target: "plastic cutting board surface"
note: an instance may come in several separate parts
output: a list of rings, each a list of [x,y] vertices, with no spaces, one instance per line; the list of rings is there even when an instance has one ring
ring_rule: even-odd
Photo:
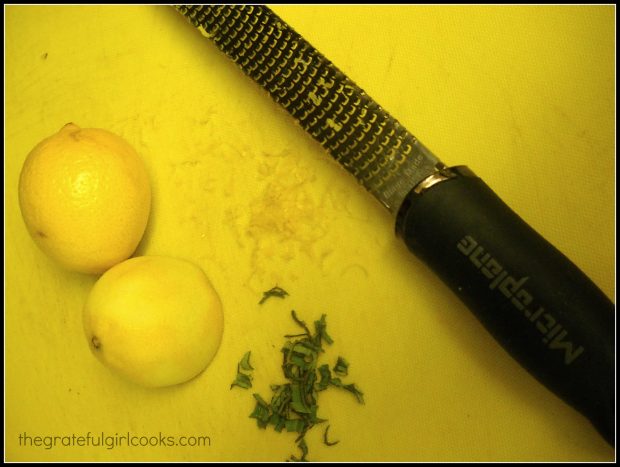
[[[498,346],[464,306],[394,237],[393,218],[253,83],[169,6],[6,6],[5,11],[5,443],[7,460],[280,461],[297,452],[293,434],[259,430],[248,416],[254,407],[253,390],[267,397],[270,383],[282,382],[280,366],[283,335],[297,330],[289,315],[292,308],[309,323],[327,313],[328,331],[335,341],[324,357],[331,365],[340,354],[350,362],[348,379],[364,390],[366,405],[358,405],[350,394],[331,390],[321,394],[319,414],[330,420],[330,436],[341,441],[334,447],[323,446],[321,427],[308,434],[309,459],[324,461],[610,461],[615,455],[586,420],[536,382]],[[611,6],[440,7],[435,6],[273,6],[276,12],[362,87],[447,164],[468,164],[520,215],[575,262],[614,300],[615,127],[614,10]],[[145,159],[153,184],[153,214],[137,255],[168,255],[192,260],[204,269],[221,295],[225,313],[224,339],[214,362],[199,378],[178,387],[154,390],[138,388],[114,376],[91,355],[82,330],[81,309],[96,277],[64,271],[40,252],[29,237],[18,209],[17,186],[21,165],[34,145],[71,121],[83,127],[103,127],[125,137]],[[211,444],[202,447],[168,446],[129,447],[118,438],[129,435],[143,438],[207,436]],[[240,357],[251,349],[255,379],[252,390],[229,389]],[[80,446],[68,439],[89,434],[117,440],[120,446]],[[291,295],[258,305],[262,292],[278,284]]]

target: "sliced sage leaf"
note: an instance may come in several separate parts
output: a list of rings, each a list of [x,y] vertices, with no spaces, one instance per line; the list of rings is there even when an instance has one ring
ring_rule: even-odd
[[[340,378],[331,378],[330,380],[330,384],[331,384],[338,387],[343,387],[343,383],[342,383]]]
[[[334,342],[332,338],[327,334],[326,329],[327,324],[326,323],[326,314],[322,314],[320,321],[315,321],[315,329],[316,333],[315,338],[315,343],[320,346],[321,342],[321,339],[326,341],[330,346]]]
[[[244,355],[242,359],[239,363],[239,368],[243,370],[248,371],[254,370],[250,363],[250,356],[251,352],[249,351],[244,354]]]
[[[271,425],[276,432],[285,431],[298,433],[295,442],[301,452],[301,456],[291,455],[287,461],[307,461],[308,448],[305,436],[308,431],[317,425],[328,421],[318,416],[318,394],[332,386],[338,387],[352,393],[360,403],[364,403],[363,393],[356,385],[343,382],[342,378],[348,376],[349,362],[340,355],[332,369],[327,363],[320,363],[320,357],[324,352],[324,344],[333,344],[333,340],[327,332],[327,323],[325,314],[318,320],[314,321],[314,333],[312,333],[304,321],[299,318],[295,310],[291,310],[291,316],[295,323],[303,329],[303,333],[285,335],[286,341],[282,347],[282,370],[287,382],[269,385],[272,393],[269,403],[258,394],[254,394],[256,404],[250,417],[255,418],[259,427],[264,428]],[[247,372],[253,370],[250,360],[251,353],[247,352],[238,365],[238,385],[251,387],[252,376]],[[323,442],[328,446],[332,446],[340,442],[328,440],[329,424],[323,434]]]
[[[290,405],[292,409],[296,412],[300,414],[307,414],[311,413],[311,408],[307,406],[307,405],[304,399],[301,386],[296,383],[291,385],[291,401]]]
[[[238,386],[244,389],[248,389],[252,387],[250,376],[240,373],[238,373],[235,379],[231,385],[230,387],[231,389],[235,386]]]
[[[285,425],[287,432],[296,432],[300,433],[302,432],[304,428],[304,424],[303,420],[299,419],[290,419],[285,421]]]
[[[340,376],[347,376],[348,374],[348,368],[349,364],[344,358],[339,356],[335,365],[333,369],[334,373],[335,373]]]
[[[265,408],[269,409],[270,405],[257,393],[254,393],[253,396],[256,400],[258,404]]]
[[[263,304],[266,300],[272,297],[284,298],[290,294],[280,287],[276,286],[271,289],[267,291],[263,292],[263,296],[261,300],[260,299],[259,304]]]
[[[235,385],[244,389],[248,389],[252,387],[251,379],[252,380],[251,372],[253,368],[250,364],[249,360],[250,358],[250,350],[244,354],[241,360],[237,365],[237,374],[235,379],[229,388],[232,389]],[[242,372],[246,371],[247,373]]]
[[[286,338],[293,338],[307,336],[307,333],[301,333],[299,334],[287,334],[283,336]]]
[[[328,431],[330,427],[330,425],[328,425],[325,430],[324,432],[323,439],[324,444],[328,446],[332,446],[338,444],[339,442],[339,440],[335,441],[332,442],[328,441]]]
[[[310,338],[311,334],[305,322],[299,319],[296,314],[295,310],[292,310],[291,312],[293,320],[300,326],[304,329],[306,335]]]
[[[307,461],[306,458],[306,457],[308,453],[308,448],[304,437],[299,441],[298,446],[300,450],[301,450],[302,454],[301,458],[298,460],[303,461]]]
[[[331,379],[331,373],[328,364],[322,364],[318,369],[320,376],[320,380],[316,385],[317,390],[321,391],[327,389]]]
[[[267,425],[270,418],[270,412],[269,408],[264,406],[258,402],[255,407],[254,410],[250,416],[250,418],[255,418],[257,421],[257,425],[261,428],[266,428]]]
[[[360,391],[355,384],[350,384],[342,386],[343,388],[344,389],[354,394],[357,399],[359,403],[364,404],[363,392]]]

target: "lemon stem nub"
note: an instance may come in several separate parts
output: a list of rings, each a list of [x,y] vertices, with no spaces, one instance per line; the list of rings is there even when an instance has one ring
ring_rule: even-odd
[[[101,347],[101,343],[100,342],[96,336],[93,336],[91,340],[92,343],[94,348],[97,349],[98,349]]]

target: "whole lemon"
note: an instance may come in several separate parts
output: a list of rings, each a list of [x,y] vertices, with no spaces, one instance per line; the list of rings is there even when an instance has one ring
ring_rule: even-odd
[[[84,310],[84,328],[90,349],[100,361],[129,380],[146,387],[160,387],[178,384],[190,380],[202,372],[213,359],[220,344],[223,330],[223,318],[222,305],[218,295],[203,270],[194,264],[184,260],[161,256],[142,256],[127,260],[106,271],[95,284],[87,300]]]
[[[22,215],[30,235],[43,251],[68,269],[86,273],[100,273],[131,256],[137,247],[144,233],[150,213],[151,193],[149,178],[144,163],[132,146],[120,137],[106,130],[91,128],[82,129],[70,122],[58,132],[38,143],[25,159],[19,182],[19,199]]]

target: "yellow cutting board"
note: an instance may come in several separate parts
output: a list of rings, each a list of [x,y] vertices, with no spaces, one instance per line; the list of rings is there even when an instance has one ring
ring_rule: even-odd
[[[394,235],[394,219],[253,83],[170,6],[7,6],[5,24],[5,443],[7,461],[282,461],[295,453],[294,434],[260,430],[248,416],[254,407],[253,390],[268,398],[270,384],[282,382],[280,349],[284,334],[297,331],[289,310],[310,322],[327,313],[328,331],[335,341],[324,357],[331,365],[340,354],[351,363],[347,379],[363,389],[366,405],[335,389],[321,393],[319,415],[329,419],[333,448],[323,445],[321,427],[308,434],[309,460],[330,461],[611,461],[615,454],[584,418],[535,381],[501,349],[463,305]],[[524,218],[583,269],[611,299],[614,295],[615,131],[614,6],[273,6],[276,12],[352,78],[448,165],[467,164]],[[225,308],[225,336],[215,360],[199,378],[177,387],[147,391],[114,376],[91,355],[82,330],[81,308],[97,277],[66,272],[41,253],[29,237],[19,211],[16,186],[23,161],[35,144],[68,122],[115,131],[133,144],[146,161],[154,187],[152,216],[137,255],[168,255],[194,261],[206,271],[220,294]],[[240,357],[251,349],[255,386],[249,391],[230,387]],[[262,292],[278,284],[291,295],[258,305]]]

